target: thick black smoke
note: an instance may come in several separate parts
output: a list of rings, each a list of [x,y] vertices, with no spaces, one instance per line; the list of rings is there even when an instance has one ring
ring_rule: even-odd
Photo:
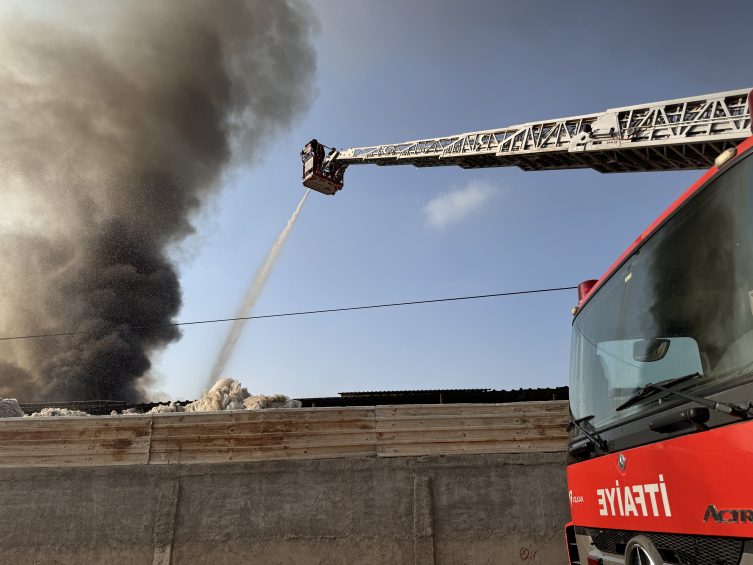
[[[0,342],[0,397],[15,396],[22,400],[142,399],[140,378],[149,373],[150,354],[181,337],[177,328],[135,329],[170,323],[181,308],[180,282],[167,250],[193,232],[192,217],[219,186],[223,172],[233,163],[250,160],[306,111],[313,94],[315,59],[311,41],[312,17],[306,6],[294,0],[133,0],[109,3],[71,1],[68,19],[40,21],[17,12],[3,21],[0,31],[0,332],[2,336],[77,331],[90,333],[66,337]]]

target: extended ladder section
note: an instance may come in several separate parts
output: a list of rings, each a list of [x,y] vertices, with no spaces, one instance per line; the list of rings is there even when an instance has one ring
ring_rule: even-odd
[[[590,168],[602,173],[706,169],[713,166],[715,158],[726,149],[736,146],[751,135],[749,89],[613,109],[604,112],[556,120],[534,122],[510,127],[396,144],[332,151],[325,160],[325,167],[339,166],[341,176],[345,166],[360,164],[393,165],[412,165],[416,167],[457,166],[466,169],[513,166],[529,171]]]

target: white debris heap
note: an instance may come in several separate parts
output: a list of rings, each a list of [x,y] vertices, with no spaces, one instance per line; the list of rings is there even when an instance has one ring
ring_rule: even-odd
[[[24,417],[24,412],[20,407],[16,399],[0,399],[0,418],[19,417]]]
[[[180,412],[185,412],[185,408],[181,404],[177,402],[171,402],[168,404],[162,404],[154,407],[146,413],[149,414],[171,413]]]
[[[72,417],[89,416],[89,414],[85,412],[77,410],[72,410],[64,408],[46,407],[41,410],[41,411],[33,413],[30,417]]]
[[[217,381],[211,389],[204,391],[203,397],[184,406],[176,402],[159,405],[151,409],[147,414],[153,414],[183,412],[201,412],[243,410],[254,410],[276,408],[300,408],[302,403],[281,394],[266,396],[262,394],[253,397],[239,381],[229,378],[224,378]],[[120,415],[136,414],[143,415],[136,407],[120,412]],[[119,414],[114,410],[111,415],[115,416]]]
[[[276,394],[268,397],[263,394],[252,396],[240,382],[229,378],[224,378],[217,381],[211,389],[205,390],[202,398],[185,406],[185,412],[201,412],[231,410],[253,410],[275,408],[298,408],[302,405],[300,401],[289,399],[286,395]]]
[[[184,406],[176,402],[159,405],[151,409],[147,414],[153,414],[183,412],[199,412],[272,409],[277,408],[300,408],[303,403],[281,394],[266,396],[262,394],[252,396],[240,382],[229,378],[224,378],[217,381],[211,389],[205,390],[202,398]],[[48,407],[31,415],[31,417],[61,417],[90,416],[86,412],[61,408]],[[0,399],[0,418],[17,417],[24,417],[24,413],[20,407],[16,399]],[[111,416],[126,415],[144,415],[138,408],[130,408],[121,412],[113,411]]]
[[[60,417],[83,416],[90,416],[85,412],[77,410],[71,410],[64,408],[47,407],[38,412],[34,413],[29,416],[25,415],[23,411],[20,407],[16,399],[0,399],[0,418],[19,417]]]

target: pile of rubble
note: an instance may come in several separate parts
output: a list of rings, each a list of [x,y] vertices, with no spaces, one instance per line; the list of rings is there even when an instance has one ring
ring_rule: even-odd
[[[280,394],[269,396],[261,394],[253,396],[236,380],[228,378],[222,378],[211,389],[205,390],[201,399],[183,405],[177,401],[158,405],[145,412],[136,407],[120,411],[112,411],[111,416],[154,414],[184,412],[205,412],[239,410],[259,410],[281,408],[301,408],[301,402]],[[90,416],[86,412],[57,407],[45,408],[26,417],[49,417]],[[0,399],[0,418],[19,417],[25,416],[16,399]]]

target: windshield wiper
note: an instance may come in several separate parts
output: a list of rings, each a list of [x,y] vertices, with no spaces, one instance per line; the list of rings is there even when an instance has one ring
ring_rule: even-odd
[[[616,408],[616,411],[620,411],[629,407],[662,391],[662,387],[670,387],[695,377],[700,376],[698,372],[681,377],[662,381],[656,384],[649,383],[640,389],[639,391],[629,398],[622,404]]]
[[[695,377],[700,376],[698,372],[677,378],[671,379],[654,384],[650,383],[645,386],[615,410],[620,411],[661,392],[668,392],[689,400],[713,410],[742,419],[749,416],[748,410],[739,408],[729,404],[717,402],[693,395],[677,391],[673,391],[668,388],[676,385]]]
[[[576,420],[571,419],[566,427],[566,431],[570,431],[573,426],[578,428],[585,436],[603,451],[607,451],[607,446],[606,442],[597,435],[593,435],[580,426],[580,423],[587,422],[594,418],[594,414],[589,416],[583,417]]]

